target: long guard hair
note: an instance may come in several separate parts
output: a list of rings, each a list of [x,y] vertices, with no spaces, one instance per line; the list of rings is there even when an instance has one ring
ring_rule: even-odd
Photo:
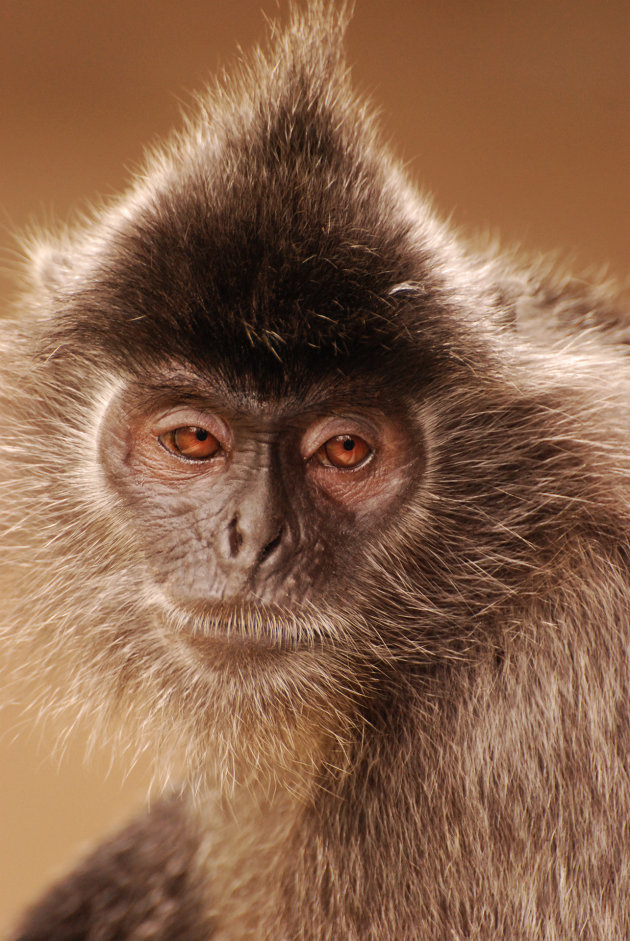
[[[176,795],[91,857],[28,916],[18,938],[293,939],[619,939],[630,935],[629,627],[628,319],[605,285],[592,286],[497,250],[476,248],[439,220],[380,142],[373,115],[352,92],[340,45],[348,13],[313,2],[227,81],[205,93],[183,131],[151,155],[127,192],[74,230],[30,244],[28,283],[1,338],[0,469],[3,500],[2,615],[5,641],[43,691],[32,694],[42,712],[68,708],[89,720],[95,734],[151,750]],[[412,403],[420,466],[393,522],[370,536],[348,583],[331,598],[265,614],[250,606],[246,614],[253,637],[302,639],[295,656],[261,665],[245,656],[207,672],[181,640],[182,616],[160,597],[149,577],[150,561],[122,501],[104,479],[98,433],[110,401],[124,383],[149,384],[163,363],[213,369],[225,382],[279,396],[370,367],[376,390]]]

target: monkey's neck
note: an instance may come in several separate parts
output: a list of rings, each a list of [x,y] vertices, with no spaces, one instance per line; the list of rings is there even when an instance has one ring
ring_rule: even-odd
[[[399,769],[401,742],[395,743],[396,756],[389,754],[392,730],[387,738],[376,731],[356,743],[352,753],[341,756],[334,747],[328,754],[319,753],[320,762],[313,762],[310,774],[305,773],[305,761],[299,761],[300,773],[291,778],[287,773],[270,781],[259,778],[208,795],[192,809],[196,831],[203,833],[198,860],[214,941],[280,941],[293,937],[334,938],[345,899],[338,897],[349,867],[362,885],[362,861],[397,852],[402,840],[391,831],[397,821],[407,827],[407,818],[388,813],[389,770],[393,764]],[[367,821],[362,811],[357,819],[356,808],[366,807],[366,790],[371,792],[375,819]],[[306,917],[311,926],[305,935],[299,927]],[[343,936],[352,937],[350,922]],[[387,755],[383,754],[383,741],[388,742]],[[375,840],[381,849],[369,849]],[[361,894],[355,884],[353,894]],[[384,859],[379,866],[387,870]]]
[[[277,937],[279,916],[284,907],[284,884],[287,865],[305,810],[305,795],[294,793],[282,788],[271,794],[266,788],[248,786],[234,788],[228,796],[217,793],[206,798],[193,809],[194,824],[203,833],[198,860],[199,873],[213,930],[212,941],[260,941],[264,938]]]

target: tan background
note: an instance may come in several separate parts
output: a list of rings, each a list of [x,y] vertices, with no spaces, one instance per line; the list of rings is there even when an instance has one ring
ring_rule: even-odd
[[[501,232],[505,240],[541,250],[558,249],[572,253],[580,266],[609,264],[612,273],[627,276],[630,239],[628,178],[630,165],[630,5],[627,0],[518,0],[380,0],[359,0],[347,44],[356,79],[382,109],[384,129],[418,181],[434,193],[440,209],[468,228]],[[278,8],[269,0],[101,0],[0,0],[0,297],[9,296],[15,229],[55,218],[65,219],[87,199],[117,191],[141,157],[143,147],[177,123],[179,109],[216,69],[231,62],[237,43],[246,49],[265,32],[261,9],[273,16]],[[141,800],[148,774],[140,767],[124,782],[124,761],[108,769],[108,754],[97,755],[85,766],[81,736],[72,736],[61,763],[51,761],[52,733],[37,731],[11,702],[0,715],[0,926],[73,857],[79,847],[107,830]]]

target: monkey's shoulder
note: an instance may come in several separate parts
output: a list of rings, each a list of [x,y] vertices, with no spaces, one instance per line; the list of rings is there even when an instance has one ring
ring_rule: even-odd
[[[12,935],[13,941],[107,941],[141,938],[156,941],[201,941],[208,938],[208,928],[202,929],[201,899],[191,874],[197,841],[188,824],[183,806],[176,798],[161,802],[88,855],[71,873],[55,885],[26,912],[16,932]]]

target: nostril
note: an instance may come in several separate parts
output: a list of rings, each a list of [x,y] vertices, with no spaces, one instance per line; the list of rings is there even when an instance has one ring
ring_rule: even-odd
[[[281,528],[276,537],[267,544],[262,550],[259,557],[258,562],[259,566],[261,564],[271,555],[281,542],[283,533],[283,528]]]
[[[230,523],[228,529],[228,535],[230,555],[233,558],[237,556],[243,544],[243,537],[238,528],[238,518],[236,515]]]

